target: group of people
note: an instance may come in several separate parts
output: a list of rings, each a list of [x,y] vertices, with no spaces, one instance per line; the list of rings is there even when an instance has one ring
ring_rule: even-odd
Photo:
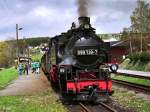
[[[21,74],[26,73],[27,76],[28,74],[29,68],[29,64],[28,63],[24,63],[20,62],[18,65],[18,71],[19,75],[23,75]]]
[[[38,62],[35,62],[31,63],[31,65],[32,73],[39,74],[39,73],[40,69],[39,71],[40,65],[40,63]]]
[[[28,63],[24,63],[20,62],[18,65],[18,74],[20,75],[24,74],[29,75],[29,69],[33,70],[32,71],[32,73],[39,74],[40,69],[39,71],[40,67],[40,63],[38,62],[34,62],[30,64]]]

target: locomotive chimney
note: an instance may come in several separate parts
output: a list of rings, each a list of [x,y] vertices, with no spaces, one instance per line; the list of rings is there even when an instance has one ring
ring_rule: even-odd
[[[90,26],[90,18],[88,17],[80,17],[78,19],[80,27],[81,26],[85,26],[83,25],[89,24]]]

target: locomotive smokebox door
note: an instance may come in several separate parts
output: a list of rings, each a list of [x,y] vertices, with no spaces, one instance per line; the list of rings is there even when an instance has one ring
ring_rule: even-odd
[[[77,40],[74,46],[74,50],[73,52],[77,62],[81,67],[81,65],[83,66],[87,66],[85,65],[89,66],[93,66],[92,67],[96,66],[99,60],[98,61],[99,57],[100,47],[101,43],[97,42],[96,40],[91,37],[88,39],[87,39],[83,37],[81,39]]]

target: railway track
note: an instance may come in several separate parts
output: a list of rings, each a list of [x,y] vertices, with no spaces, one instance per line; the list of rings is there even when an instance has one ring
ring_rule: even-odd
[[[100,102],[102,103],[98,103],[100,104],[98,105],[91,107],[93,106],[89,107],[84,105],[85,104],[79,103],[79,104],[81,108],[81,111],[79,112],[101,112],[99,111],[104,112],[119,112],[108,105],[104,103]]]
[[[122,85],[127,87],[131,87],[135,89],[142,90],[144,90],[146,92],[150,92],[150,86],[140,85],[142,84],[137,84],[125,81],[114,79],[112,79],[112,82],[116,84]]]
[[[92,111],[88,109],[84,104],[80,103],[79,104],[81,108],[81,111],[79,112],[90,112]]]

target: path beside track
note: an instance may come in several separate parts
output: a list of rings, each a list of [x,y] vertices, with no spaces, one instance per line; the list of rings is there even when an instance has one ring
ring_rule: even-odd
[[[117,74],[128,76],[135,77],[139,78],[148,79],[150,80],[150,72],[137,71],[133,70],[132,70],[118,69],[117,72]]]
[[[37,75],[33,74],[30,71],[29,75],[24,75],[20,76],[15,80],[10,83],[5,89],[1,90],[0,91],[0,96],[18,95],[30,95],[35,94],[39,92],[45,91],[49,89],[50,89],[50,85],[47,79],[43,73],[42,71],[41,73]]]

